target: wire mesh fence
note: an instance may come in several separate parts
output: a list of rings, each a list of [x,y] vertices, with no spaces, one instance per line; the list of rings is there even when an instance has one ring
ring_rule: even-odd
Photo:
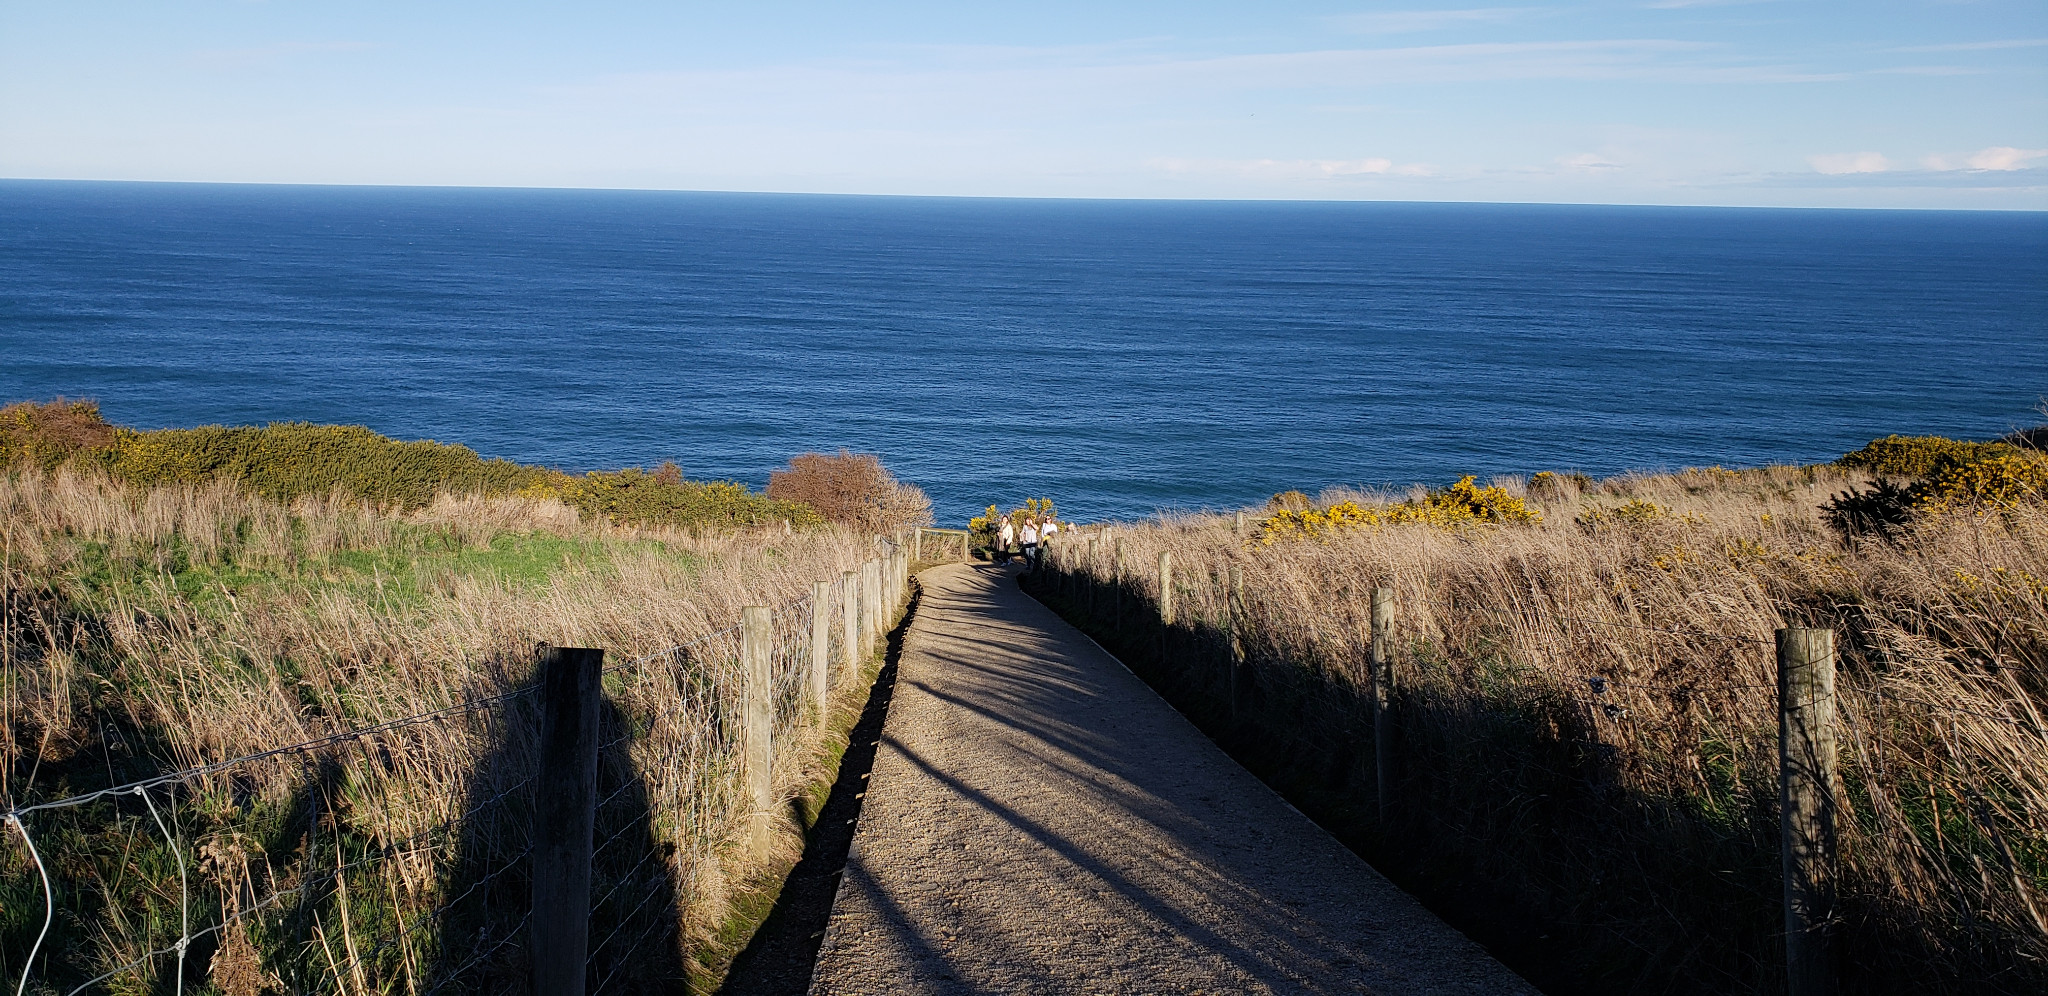
[[[1116,556],[1114,543],[1054,545],[1039,589],[1111,645],[1146,662],[1177,704],[1268,758],[1285,758],[1290,775],[1321,795],[1392,793],[1398,820],[1379,832],[1477,856],[1470,868],[1535,892],[1557,888],[1530,875],[1581,875],[1611,892],[1681,883],[1696,896],[1643,900],[1644,918],[1701,917],[1691,928],[1767,964],[1783,946],[1779,847],[1780,677],[1769,612],[1703,603],[1660,618],[1609,594],[1612,617],[1594,618],[1535,588],[1462,589],[1454,580],[1396,576],[1388,662],[1400,773],[1394,785],[1375,785],[1370,584],[1336,585],[1232,544],[1155,535]],[[2048,740],[2048,666],[2036,637],[1947,645],[1888,620],[1818,614],[1839,629],[1834,698],[1840,774],[1831,791],[1841,891],[1832,930],[1858,933],[1866,945],[1904,950],[1941,973],[2004,972],[2018,980],[2048,959]],[[1162,593],[1170,597],[1173,625],[1160,626]],[[1771,967],[1728,969],[1768,980]],[[1154,565],[1162,544],[1172,551],[1165,571]],[[1741,621],[1732,628],[1710,625],[1718,614]]]
[[[535,798],[550,787],[537,784],[538,686],[521,684],[436,708],[250,754],[73,792],[13,800],[0,818],[17,845],[0,850],[0,972],[16,993],[217,992],[224,994],[525,991]],[[592,992],[635,992],[668,986],[686,977],[694,889],[721,866],[749,860],[733,851],[752,806],[741,779],[742,632],[733,624],[655,652],[613,659],[602,671],[587,973]],[[866,648],[846,646],[837,626],[814,628],[811,621],[859,594],[835,579],[822,606],[809,594],[770,607],[772,734],[778,787],[800,778],[821,717],[808,692],[816,633],[829,634],[828,675],[844,680]]]

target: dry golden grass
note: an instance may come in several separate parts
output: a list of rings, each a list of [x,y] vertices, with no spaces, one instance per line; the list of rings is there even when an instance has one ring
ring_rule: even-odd
[[[1130,592],[1153,610],[1158,553],[1173,552],[1181,617],[1197,635],[1152,672],[1168,691],[1291,780],[1344,803],[1371,796],[1371,735],[1365,700],[1370,588],[1393,587],[1405,759],[1401,820],[1383,829],[1383,846],[1479,881],[1586,949],[1557,955],[1608,989],[1769,992],[1782,984],[1777,896],[1775,629],[1822,625],[1837,630],[1841,713],[1841,954],[1852,991],[2028,991],[2048,979],[2048,524],[2044,508],[1936,515],[1896,543],[1842,541],[1823,524],[1817,506],[1859,478],[1816,467],[1624,477],[1589,487],[1550,477],[1528,500],[1543,512],[1541,524],[1453,528],[1393,523],[1266,545],[1234,534],[1231,517],[1198,515],[1116,526]],[[1224,581],[1232,564],[1244,573],[1249,618],[1240,630],[1252,680],[1239,688],[1235,720],[1217,660],[1228,615]],[[1108,583],[1116,569],[1107,543],[1091,562],[1074,536],[1058,562]],[[1143,656],[1143,627],[1126,626],[1121,646]],[[1320,503],[1386,501],[1378,496],[1330,493]]]
[[[6,605],[1,789],[11,805],[28,804],[504,695],[529,686],[537,643],[606,648],[614,750],[607,754],[606,794],[621,811],[600,817],[600,833],[627,841],[598,871],[623,894],[599,911],[599,932],[620,924],[667,939],[666,954],[609,957],[639,978],[668,974],[725,918],[730,891],[753,871],[736,842],[745,819],[736,759],[739,698],[736,625],[742,605],[777,605],[777,785],[795,794],[815,775],[820,743],[796,687],[808,646],[811,581],[836,578],[875,554],[867,540],[836,528],[702,534],[590,524],[557,500],[445,495],[413,512],[376,508],[340,495],[282,505],[223,482],[138,490],[97,474],[28,469],[0,477]],[[503,867],[523,846],[525,780],[531,771],[532,703],[520,698],[182,782],[152,798],[175,807],[202,925],[313,881],[323,863],[365,863],[224,932],[210,970],[223,991],[257,991],[308,982],[350,993],[399,990],[449,972],[456,943],[479,943],[508,929],[500,909],[469,909],[454,926],[417,920],[485,867]],[[47,858],[72,873],[61,959],[47,958],[53,981],[118,965],[176,938],[179,879],[136,798],[32,815],[31,832],[79,847]],[[0,852],[0,975],[15,979],[42,912],[26,855],[12,845]],[[652,888],[683,918],[680,927],[623,900],[642,901]],[[146,860],[99,853],[116,840],[138,841]],[[160,978],[170,962],[162,957],[114,980]],[[471,972],[512,972],[487,958]]]

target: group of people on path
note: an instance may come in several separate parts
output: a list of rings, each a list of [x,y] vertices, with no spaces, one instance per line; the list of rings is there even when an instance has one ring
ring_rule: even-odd
[[[1020,552],[1027,565],[1034,570],[1038,568],[1043,544],[1050,541],[1059,531],[1060,527],[1056,519],[1047,518],[1042,522],[1035,518],[1025,520],[1020,533],[1012,521],[1006,516],[998,529],[996,557],[999,562],[1007,560],[1010,556]]]

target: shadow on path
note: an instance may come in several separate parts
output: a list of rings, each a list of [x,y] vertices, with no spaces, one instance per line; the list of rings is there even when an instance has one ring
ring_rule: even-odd
[[[884,660],[859,719],[851,731],[831,793],[807,837],[804,853],[784,882],[774,908],[736,959],[718,993],[722,996],[778,996],[806,993],[865,801],[866,789],[895,687],[904,637],[922,599],[922,590],[913,577],[911,596],[900,624],[888,634]]]

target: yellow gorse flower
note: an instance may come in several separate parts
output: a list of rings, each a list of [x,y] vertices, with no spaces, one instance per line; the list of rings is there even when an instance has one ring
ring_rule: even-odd
[[[1446,489],[1431,492],[1421,498],[1373,508],[1347,500],[1322,508],[1282,509],[1263,519],[1258,541],[1265,546],[1284,540],[1320,539],[1348,531],[1397,523],[1412,523],[1448,528],[1482,524],[1508,524],[1540,521],[1540,513],[1528,508],[1523,499],[1498,486],[1476,487],[1474,475],[1467,475]]]

